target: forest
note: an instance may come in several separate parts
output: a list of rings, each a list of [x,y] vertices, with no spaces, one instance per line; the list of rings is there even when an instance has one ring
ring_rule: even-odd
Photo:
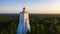
[[[31,16],[30,20],[31,30],[31,34],[60,34],[60,20],[59,19],[55,17],[47,18],[32,18]]]
[[[35,17],[31,16],[29,18],[30,22],[29,20],[31,28],[31,32],[27,32],[27,34],[60,34],[60,18],[58,17],[51,17],[47,18],[41,17],[35,16],[37,17],[33,16]],[[0,34],[16,34],[16,31],[18,26],[19,20],[19,14],[17,17],[11,16],[13,17],[9,16],[9,17],[0,16]],[[15,16],[16,16],[16,15],[15,14]]]

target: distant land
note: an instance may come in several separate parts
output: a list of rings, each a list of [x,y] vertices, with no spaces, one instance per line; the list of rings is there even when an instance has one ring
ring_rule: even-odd
[[[45,18],[56,17],[60,18],[60,14],[29,14],[29,17],[40,18]],[[13,19],[18,18],[19,20],[19,14],[0,14],[0,18],[3,17],[8,18],[12,18]]]
[[[60,17],[60,14],[29,14],[30,17],[45,17],[43,18],[52,17]],[[12,17],[17,18],[18,17],[19,19],[19,14],[0,14],[0,18],[1,17],[3,16],[4,17],[8,17],[11,18],[9,17],[14,18]]]

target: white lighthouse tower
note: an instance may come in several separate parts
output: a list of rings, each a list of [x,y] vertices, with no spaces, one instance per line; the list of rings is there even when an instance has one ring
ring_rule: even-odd
[[[30,32],[30,28],[29,19],[29,13],[27,12],[25,7],[24,7],[22,12],[20,12],[20,20],[17,31],[17,34],[26,34],[29,30]]]

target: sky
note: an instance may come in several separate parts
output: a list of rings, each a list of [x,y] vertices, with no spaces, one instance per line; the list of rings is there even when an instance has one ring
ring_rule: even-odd
[[[21,9],[25,6],[27,11],[30,13],[31,13],[44,14],[44,13],[47,14],[51,13],[52,14],[60,14],[60,0],[0,0],[0,13],[19,13],[24,9]]]

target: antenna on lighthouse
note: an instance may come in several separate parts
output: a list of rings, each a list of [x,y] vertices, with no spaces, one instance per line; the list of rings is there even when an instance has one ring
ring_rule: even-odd
[[[23,9],[26,9],[24,6]]]
[[[25,7],[23,7],[23,11],[21,12],[26,13],[27,12]]]

